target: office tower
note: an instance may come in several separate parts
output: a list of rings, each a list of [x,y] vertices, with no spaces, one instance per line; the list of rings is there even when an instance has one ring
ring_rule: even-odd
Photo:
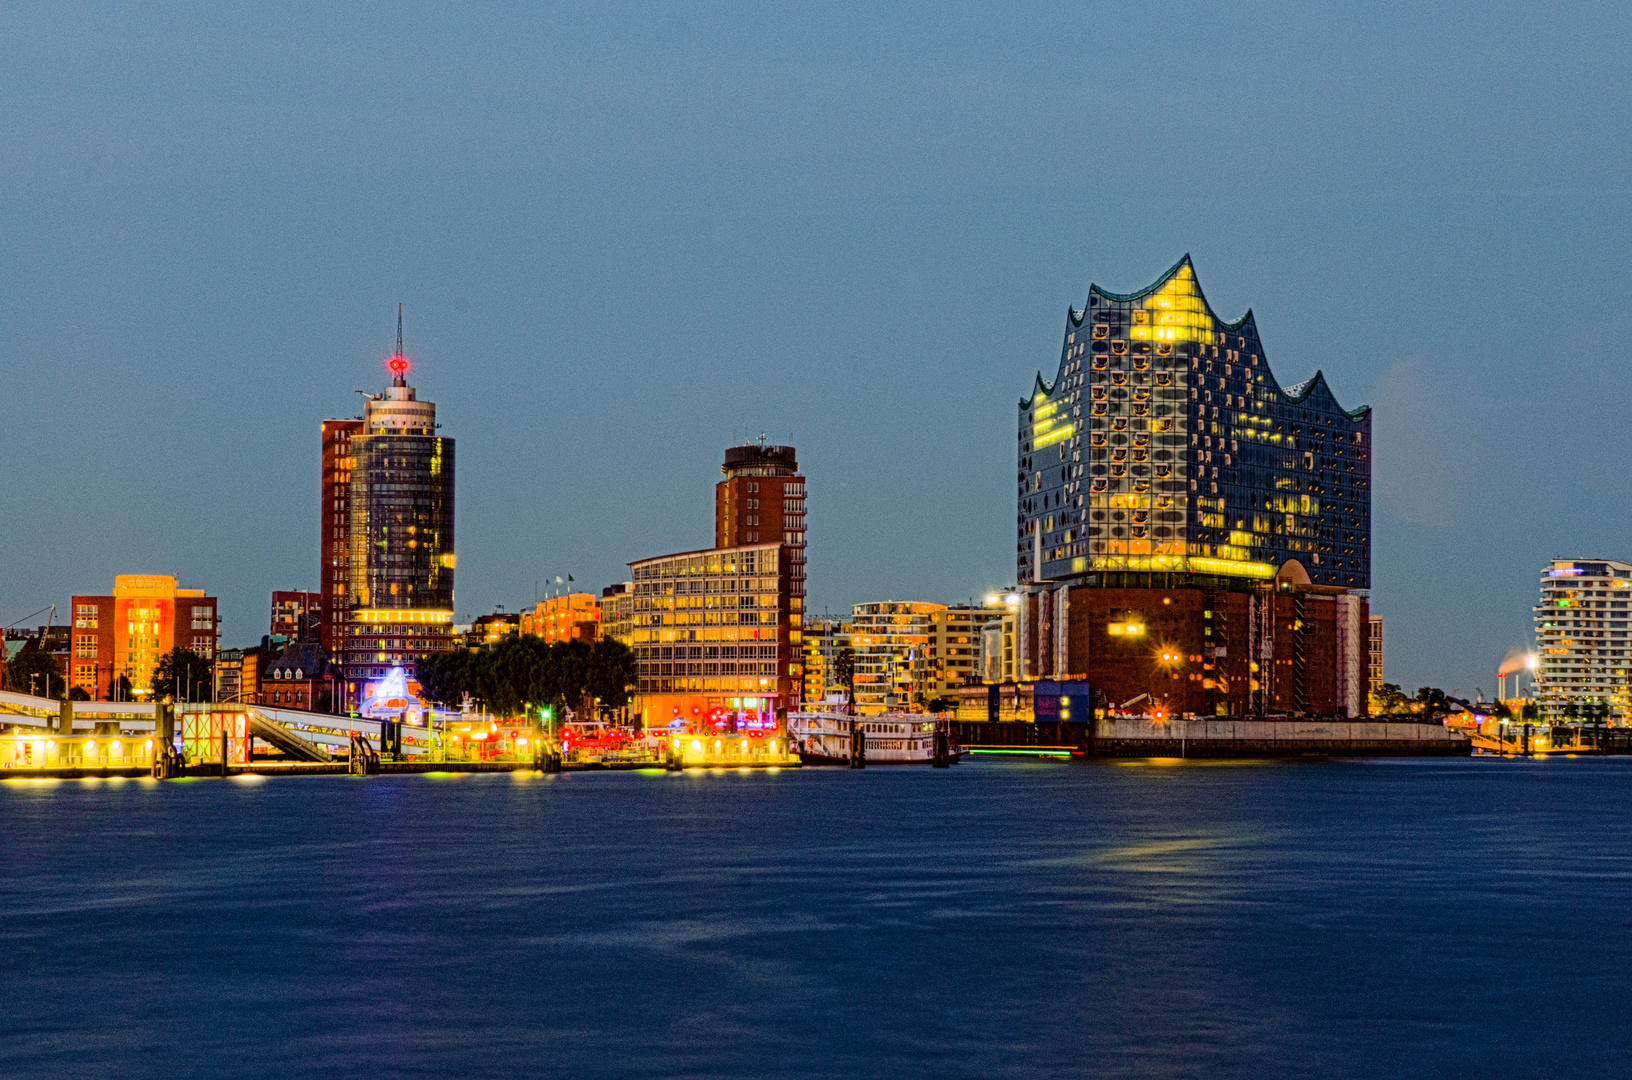
[[[723,548],[764,543],[783,543],[788,549],[786,555],[793,581],[799,583],[801,595],[805,572],[805,523],[806,495],[805,478],[800,474],[794,447],[751,444],[727,448],[721,470],[727,478],[717,483],[715,496],[716,510],[715,548]]]
[[[1069,312],[1059,368],[1052,383],[1038,375],[1019,407],[1017,568],[1024,596],[1019,628],[1019,678],[1090,676],[1109,705],[1147,692],[1171,713],[1352,715],[1365,711],[1365,589],[1369,588],[1370,411],[1342,409],[1321,374],[1284,388],[1271,372],[1252,312],[1229,322],[1211,312],[1187,255],[1147,289],[1120,295],[1092,286],[1085,306]]]
[[[334,495],[338,483],[347,487],[343,594],[333,573],[341,567],[325,562],[325,599],[344,612],[344,625],[330,627],[344,684],[344,696],[349,703],[388,709],[374,700],[376,690],[399,701],[401,681],[391,676],[395,668],[409,673],[417,656],[453,649],[455,464],[455,440],[437,435],[436,405],[419,399],[406,379],[410,364],[402,351],[400,308],[397,353],[388,362],[393,384],[368,399],[358,428],[325,423],[325,516],[339,512]],[[347,478],[335,481],[329,468],[331,424],[334,443],[334,469]],[[341,541],[338,528],[325,536],[325,546]]]
[[[1629,657],[1628,609],[1632,602],[1632,565],[1617,561],[1555,559],[1541,572],[1540,602],[1534,611],[1538,660],[1533,674],[1543,723],[1595,719],[1604,710],[1603,720],[1624,726],[1632,715],[1632,661]]]
[[[746,446],[729,448],[715,495],[715,547],[632,561],[632,635],[639,673],[639,690],[633,708],[649,727],[679,722],[702,727],[761,725],[800,706],[803,687],[803,610],[805,591],[805,488],[792,447]]]
[[[320,580],[323,600],[320,640],[331,657],[339,657],[349,624],[350,600],[350,516],[352,460],[352,439],[363,431],[363,421],[359,419],[326,419],[322,425]]]

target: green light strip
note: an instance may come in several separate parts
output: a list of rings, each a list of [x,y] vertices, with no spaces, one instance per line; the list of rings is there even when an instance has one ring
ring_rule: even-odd
[[[966,751],[971,754],[1008,755],[1035,756],[1069,757],[1072,751],[1068,749],[1040,748],[1022,749],[965,747]]]

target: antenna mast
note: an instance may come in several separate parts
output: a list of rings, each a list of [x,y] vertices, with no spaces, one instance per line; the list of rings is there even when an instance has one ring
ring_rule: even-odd
[[[402,324],[402,305],[399,301],[396,358],[399,362],[404,359]],[[405,375],[406,364],[401,364],[397,371],[394,381],[395,386],[403,387],[407,385]]]

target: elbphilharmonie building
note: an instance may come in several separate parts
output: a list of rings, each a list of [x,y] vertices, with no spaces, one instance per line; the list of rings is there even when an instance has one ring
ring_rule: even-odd
[[[1035,678],[1087,674],[1097,668],[1110,697],[1152,680],[1136,641],[1169,658],[1155,674],[1176,710],[1208,714],[1285,713],[1356,714],[1363,712],[1365,592],[1370,586],[1371,410],[1342,408],[1320,374],[1288,386],[1273,375],[1251,311],[1230,321],[1212,312],[1187,255],[1146,288],[1122,295],[1091,286],[1085,306],[1069,309],[1058,370],[1050,382],[1039,373],[1018,412],[1017,574],[1027,596],[1027,669]],[[1123,653],[1127,679],[1108,679],[1109,665]],[[1176,616],[1191,607],[1199,614],[1192,627]]]

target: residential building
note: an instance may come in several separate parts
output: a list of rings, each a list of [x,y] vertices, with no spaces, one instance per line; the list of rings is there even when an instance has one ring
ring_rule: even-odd
[[[287,645],[267,663],[261,690],[261,703],[281,708],[331,713],[342,680],[320,643],[296,641]]]
[[[947,605],[923,602],[886,601],[853,605],[851,644],[854,660],[855,705],[858,712],[868,714],[894,710],[906,711],[923,708],[916,676],[919,661],[926,656],[931,637],[932,615],[947,610]]]
[[[331,657],[339,656],[348,633],[350,611],[351,483],[353,470],[352,439],[365,431],[363,418],[325,420],[322,425],[320,582],[323,599],[320,640]]]
[[[1367,626],[1368,660],[1367,696],[1371,698],[1377,694],[1384,680],[1383,639],[1383,616],[1370,613]]]
[[[465,645],[472,649],[493,646],[512,634],[528,632],[525,628],[527,615],[523,613],[508,613],[498,610],[491,614],[477,617],[462,636]]]
[[[175,577],[158,575],[117,575],[111,596],[78,595],[72,596],[72,654],[67,671],[71,687],[83,688],[94,700],[105,699],[117,676],[126,676],[138,697],[148,694],[155,669],[164,654],[179,646],[214,662],[218,640],[217,600],[200,590],[179,588]]]
[[[599,599],[600,619],[600,636],[617,641],[627,646],[633,646],[633,634],[634,594],[632,581],[605,587]]]
[[[1001,619],[1008,611],[1000,605],[990,606],[953,605],[929,615],[929,636],[926,646],[915,660],[912,699],[926,707],[937,699],[956,698],[959,688],[971,681],[979,681],[982,671],[981,659],[983,630],[988,622]]]
[[[602,613],[599,599],[593,594],[585,592],[573,592],[548,598],[535,604],[532,609],[523,613],[520,622],[520,633],[540,637],[549,643],[571,640],[578,640],[592,643],[598,636]]]
[[[244,649],[222,649],[217,652],[215,667],[215,700],[219,702],[235,702],[242,701],[243,682],[242,675]]]
[[[803,628],[803,655],[804,675],[803,696],[808,708],[830,696],[847,693],[847,688],[839,678],[838,653],[850,647],[853,624],[828,617],[806,618]]]
[[[436,404],[419,399],[406,377],[410,365],[401,350],[400,311],[398,352],[389,362],[393,384],[366,401],[361,430],[350,433],[346,467],[349,471],[347,586],[343,599],[350,605],[337,659],[344,678],[346,703],[372,709],[377,691],[393,701],[402,680],[391,675],[408,669],[420,655],[453,650],[455,478],[455,440],[437,435]],[[326,599],[341,599],[338,593],[326,593]]]
[[[1270,371],[1251,311],[1229,322],[1211,312],[1187,255],[1147,289],[1120,295],[1091,286],[1084,309],[1069,311],[1058,372],[1051,384],[1038,375],[1019,407],[1017,568],[1022,596],[1016,623],[1015,679],[1089,679],[1103,705],[1144,695],[1171,714],[1237,715],[1281,713],[1358,716],[1366,711],[1371,427],[1370,409],[1344,410],[1320,374],[1284,389]]]
[[[322,594],[308,591],[274,591],[272,595],[271,610],[270,634],[285,636],[294,641],[317,641],[320,637],[323,611]]]
[[[989,684],[1017,681],[1015,664],[1018,614],[1022,601],[1022,594],[1013,588],[986,597],[986,607],[1001,612],[988,619],[981,629],[980,682]]]
[[[715,547],[631,562],[633,595],[632,634],[639,672],[639,691],[630,711],[652,727],[676,722],[714,727],[761,726],[800,704],[803,689],[804,485],[792,447],[747,446],[727,448],[723,470],[727,477],[715,490]]]
[[[1533,674],[1543,724],[1587,717],[1588,708],[1607,707],[1609,721],[1619,726],[1632,722],[1632,661],[1629,657],[1629,612],[1632,608],[1632,564],[1608,560],[1554,560],[1541,572],[1540,601],[1534,612],[1537,664]]]

